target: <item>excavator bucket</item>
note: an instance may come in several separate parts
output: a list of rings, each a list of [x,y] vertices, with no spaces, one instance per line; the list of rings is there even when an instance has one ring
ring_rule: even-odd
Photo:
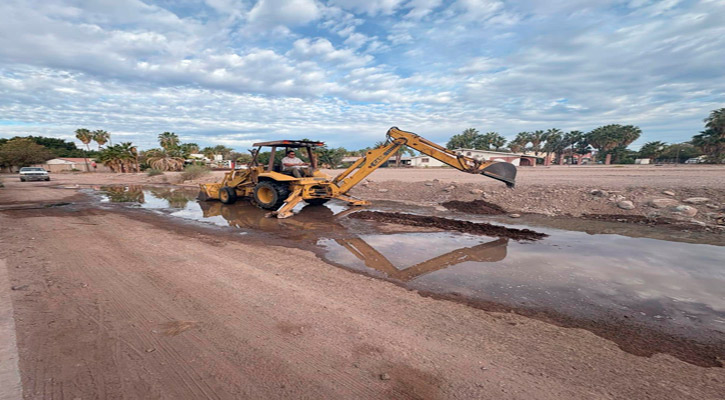
[[[496,162],[482,170],[481,174],[500,181],[504,182],[509,188],[513,188],[515,185],[515,180],[517,171],[515,166],[513,164],[506,162]]]
[[[218,201],[219,197],[219,191],[222,185],[219,183],[211,183],[207,184],[200,184],[200,190],[197,199],[201,201],[205,201],[213,199]]]

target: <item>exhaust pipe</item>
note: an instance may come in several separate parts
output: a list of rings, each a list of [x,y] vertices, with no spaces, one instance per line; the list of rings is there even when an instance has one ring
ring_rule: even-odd
[[[515,188],[515,180],[517,172],[516,168],[513,164],[506,162],[495,162],[481,171],[481,174],[494,179],[504,182],[508,188]]]

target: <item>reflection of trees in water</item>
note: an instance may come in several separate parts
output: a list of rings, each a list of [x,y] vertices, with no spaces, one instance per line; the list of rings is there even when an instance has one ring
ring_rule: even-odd
[[[144,203],[145,201],[143,187],[136,185],[132,185],[130,186],[115,186],[101,187],[102,191],[106,194],[111,202],[129,202]]]
[[[167,201],[170,208],[176,208],[181,209],[186,207],[189,201],[191,201],[194,197],[194,195],[180,189],[175,190],[168,188],[163,188],[155,187],[149,189],[150,193],[156,198],[163,199]]]

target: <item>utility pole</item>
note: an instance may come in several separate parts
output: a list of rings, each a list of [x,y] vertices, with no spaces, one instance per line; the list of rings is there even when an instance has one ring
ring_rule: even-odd
[[[676,155],[677,154],[675,162],[677,164],[679,164],[679,156],[681,147],[678,143],[677,147],[677,151]]]

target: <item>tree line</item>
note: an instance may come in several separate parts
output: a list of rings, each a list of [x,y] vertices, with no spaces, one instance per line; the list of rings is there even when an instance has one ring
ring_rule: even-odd
[[[579,158],[596,150],[597,156],[601,161],[609,157],[615,163],[633,163],[635,158],[666,159],[675,159],[679,162],[701,155],[706,155],[709,163],[721,163],[725,154],[725,108],[711,111],[709,116],[704,120],[706,129],[693,137],[689,142],[670,144],[660,141],[647,142],[637,151],[628,150],[628,146],[641,136],[641,130],[638,126],[613,124],[598,127],[587,133],[575,130],[568,132],[555,128],[518,133],[515,138],[509,141],[497,132],[489,132],[482,134],[474,128],[468,128],[460,134],[453,135],[445,146],[449,149],[465,148],[470,149],[534,153],[537,157],[544,153],[548,159],[553,153],[555,162],[561,161],[562,157]]]

